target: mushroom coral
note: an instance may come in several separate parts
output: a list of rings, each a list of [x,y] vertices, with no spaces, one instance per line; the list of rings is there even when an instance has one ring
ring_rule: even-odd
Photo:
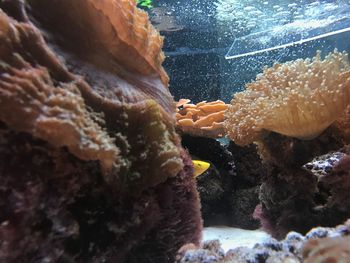
[[[229,106],[223,102],[219,100],[210,102],[203,101],[196,104],[189,104],[190,100],[186,99],[182,99],[177,102],[176,117],[176,121],[177,129],[183,133],[195,136],[200,136],[204,137],[215,138],[222,137],[224,134],[224,128],[223,124],[225,111]]]
[[[147,14],[136,7],[135,1],[95,0],[27,0],[0,1],[0,159],[0,219],[0,262],[44,261],[61,262],[128,262],[142,258],[143,262],[173,262],[177,249],[187,242],[199,243],[201,224],[198,195],[195,186],[190,158],[181,147],[179,137],[175,131],[175,111],[174,102],[168,88],[168,78],[161,64],[164,58],[161,48],[163,40],[149,22]]]
[[[230,138],[239,145],[246,145],[257,140],[267,131],[273,131],[284,135],[302,139],[310,139],[316,137],[344,112],[350,101],[350,67],[347,53],[335,51],[328,54],[322,61],[320,51],[313,59],[300,59],[282,64],[276,64],[270,68],[264,68],[263,73],[257,76],[256,81],[246,85],[246,90],[235,95],[226,113],[225,128]]]

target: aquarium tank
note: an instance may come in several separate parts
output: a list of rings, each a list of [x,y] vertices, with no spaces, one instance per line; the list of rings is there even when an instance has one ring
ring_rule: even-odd
[[[212,262],[257,263],[284,263],[350,262],[350,60],[350,0],[18,0],[0,0],[0,262],[133,263],[208,263]]]
[[[180,0],[176,1],[164,0],[144,1],[140,0],[138,5],[147,11],[153,24],[165,38],[164,50],[166,57],[164,65],[170,77],[170,90],[176,99],[188,98],[195,102],[219,99],[229,102],[233,93],[243,90],[245,84],[255,79],[256,75],[261,72],[263,67],[287,61],[315,56],[317,50],[321,51],[324,56],[335,49],[342,51],[350,49],[350,2],[345,0],[326,0],[322,1],[302,0],[295,1],[255,0],[210,0],[194,1]]]

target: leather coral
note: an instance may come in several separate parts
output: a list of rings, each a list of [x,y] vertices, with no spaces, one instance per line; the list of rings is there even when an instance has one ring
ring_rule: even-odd
[[[168,78],[162,66],[164,56],[161,50],[163,41],[158,32],[152,27],[145,12],[137,9],[135,1],[97,0],[27,0],[0,1],[0,160],[0,182],[2,186],[0,201],[2,223],[0,227],[0,262],[46,261],[107,262],[143,261],[162,262],[173,261],[177,249],[187,242],[199,243],[201,225],[198,195],[195,188],[190,159],[181,147],[179,137],[175,131],[174,102],[167,87]]]
[[[224,113],[229,106],[223,102],[219,100],[210,102],[203,101],[196,104],[191,104],[189,99],[182,99],[177,102],[176,119],[177,129],[183,133],[195,136],[200,136],[204,137],[215,138],[224,136],[224,128],[223,124],[224,118]]]
[[[236,93],[226,114],[225,127],[230,138],[238,144],[245,145],[259,139],[265,131],[273,131],[285,135],[302,139],[310,139],[316,137],[341,115],[350,102],[350,67],[347,53],[335,51],[322,59],[319,51],[313,59],[300,59],[282,64],[276,64],[270,68],[264,68],[263,73],[257,76],[257,80],[246,85],[246,91]]]

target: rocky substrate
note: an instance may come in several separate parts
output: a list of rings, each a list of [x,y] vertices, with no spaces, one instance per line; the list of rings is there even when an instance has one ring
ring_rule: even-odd
[[[210,162],[211,166],[207,171],[197,177],[197,188],[200,195],[201,203],[201,211],[205,226],[218,225],[224,225],[248,229],[256,229],[260,226],[258,220],[253,218],[253,213],[255,208],[259,203],[259,189],[261,182],[261,178],[266,172],[257,153],[256,147],[253,145],[246,147],[240,147],[232,142],[226,145],[214,139],[184,135],[182,138],[182,145],[192,155],[193,159],[198,159]]]
[[[243,247],[238,247],[230,250],[225,253],[222,248],[219,240],[215,240],[204,242],[200,247],[190,244],[186,245],[180,249],[177,258],[177,263],[212,263],[216,262],[227,263],[283,263],[297,263],[302,262],[306,263],[323,262],[350,262],[350,219],[345,224],[337,226],[336,228],[328,228],[320,227],[312,229],[305,235],[295,232],[291,232],[281,241],[271,238],[262,243],[256,244],[253,248]]]

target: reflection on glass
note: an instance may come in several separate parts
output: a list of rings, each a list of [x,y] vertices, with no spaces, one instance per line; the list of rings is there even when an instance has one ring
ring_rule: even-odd
[[[227,59],[242,57],[248,55],[252,55],[281,48],[284,48],[327,37],[333,35],[350,31],[350,5],[349,1],[336,1],[332,0],[316,1],[307,1],[303,0],[295,1],[255,1],[219,0],[216,11],[218,19],[227,25],[231,24],[230,29],[235,37],[235,39],[229,51],[226,55]]]

